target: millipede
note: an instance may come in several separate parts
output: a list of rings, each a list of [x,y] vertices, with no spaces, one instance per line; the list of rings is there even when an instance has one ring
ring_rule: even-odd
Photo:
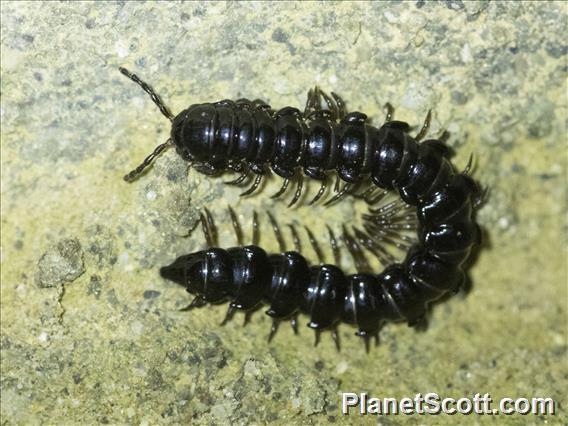
[[[289,208],[297,203],[302,194],[306,177],[319,182],[320,188],[309,204],[314,204],[324,196],[330,176],[335,175],[334,195],[323,204],[329,205],[348,195],[365,200],[370,207],[362,217],[364,229],[343,227],[342,238],[359,272],[348,276],[340,269],[336,237],[329,231],[335,264],[325,263],[315,239],[306,228],[314,252],[318,254],[319,265],[310,264],[299,248],[299,239],[294,229],[296,251],[286,251],[280,228],[272,215],[268,214],[281,253],[266,254],[254,237],[251,245],[243,245],[242,232],[233,209],[229,208],[239,246],[225,249],[218,246],[216,228],[209,210],[199,216],[209,248],[182,256],[160,270],[162,276],[184,286],[195,297],[187,309],[230,301],[225,324],[238,309],[249,313],[264,302],[270,305],[267,314],[274,319],[269,339],[273,337],[280,321],[291,318],[295,330],[297,313],[310,315],[308,326],[316,331],[316,343],[322,330],[331,329],[337,344],[336,326],[341,322],[354,324],[368,347],[369,337],[376,337],[382,324],[389,321],[405,321],[412,326],[420,323],[426,312],[428,304],[461,287],[465,280],[464,263],[481,240],[481,231],[475,220],[476,209],[485,196],[470,174],[472,157],[462,172],[456,171],[450,161],[451,149],[440,139],[422,140],[429,131],[431,112],[416,136],[409,136],[411,128],[406,122],[393,120],[393,106],[386,104],[387,113],[385,123],[378,128],[368,124],[366,115],[360,112],[347,112],[343,100],[333,92],[329,95],[317,87],[309,91],[304,111],[289,106],[276,111],[264,101],[243,99],[194,104],[174,116],[153,89],[136,75],[121,67],[120,72],[143,88],[166,118],[172,122],[170,137],[156,148],[141,164],[123,178],[130,183],[139,177],[159,154],[171,146],[197,172],[213,176],[229,171],[239,173],[231,185],[246,185],[253,175],[252,184],[240,195],[248,196],[257,191],[264,177],[271,172],[282,178],[282,185],[273,198],[282,197],[293,180],[297,183]],[[415,210],[417,240],[401,235],[400,229],[411,226],[402,222],[407,210]],[[408,248],[403,261],[397,261],[382,247],[382,241]],[[370,270],[362,249],[374,254],[385,267],[379,275]],[[396,202],[376,207],[377,201],[394,192],[400,197]],[[253,230],[257,227],[254,213]]]

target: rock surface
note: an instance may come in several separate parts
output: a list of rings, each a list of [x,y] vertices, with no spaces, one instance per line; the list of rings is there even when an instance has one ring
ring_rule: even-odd
[[[49,248],[41,257],[38,262],[38,285],[41,287],[52,287],[73,281],[83,274],[85,270],[83,258],[83,254],[80,243],[77,239],[66,239],[56,243],[55,246]]]
[[[453,398],[488,393],[494,398],[548,396],[561,404],[555,417],[499,416],[499,424],[525,422],[566,423],[567,254],[566,249],[566,141],[567,11],[564,2],[484,2],[267,3],[3,2],[1,8],[2,30],[1,133],[2,145],[1,424],[158,424],[339,423],[355,420],[341,416],[341,392],[364,392],[379,397],[401,397],[430,392]],[[290,209],[268,197],[271,188],[249,199],[239,199],[239,190],[190,170],[170,149],[136,183],[126,184],[121,177],[169,135],[169,126],[146,95],[117,71],[118,66],[126,66],[149,82],[175,112],[195,102],[244,97],[264,99],[276,107],[304,104],[307,90],[315,85],[340,93],[351,110],[365,111],[378,126],[385,114],[381,106],[388,101],[397,107],[396,118],[418,125],[430,107],[434,114],[431,136],[448,129],[457,167],[464,167],[471,152],[475,155],[475,176],[491,193],[478,217],[487,241],[470,270],[472,290],[433,307],[425,333],[392,323],[382,330],[380,344],[367,355],[350,327],[341,326],[342,353],[337,353],[328,333],[314,350],[312,333],[302,325],[297,339],[284,324],[270,346],[266,341],[271,321],[259,311],[244,329],[240,317],[220,328],[226,306],[210,307],[189,313],[177,311],[190,301],[184,290],[160,278],[157,269],[178,256],[204,247],[200,229],[192,230],[202,207],[207,206],[216,216],[223,246],[235,244],[225,207],[231,204],[248,223],[253,210],[277,212],[281,221],[311,226],[324,246],[325,223],[348,222],[362,211],[360,203],[343,202],[329,209],[301,207]],[[473,417],[420,416],[413,421],[438,424],[466,421]],[[380,417],[380,422],[402,425],[407,417]],[[261,234],[266,248],[277,250],[275,242]],[[473,419],[482,424],[496,421],[494,415]],[[376,424],[374,415],[360,420]]]

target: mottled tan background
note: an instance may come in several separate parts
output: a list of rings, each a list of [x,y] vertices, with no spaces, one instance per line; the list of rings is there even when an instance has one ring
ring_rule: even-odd
[[[567,423],[563,406],[556,416],[415,417],[345,418],[340,415],[341,391],[366,392],[379,397],[400,397],[429,392],[456,398],[489,392],[493,398],[549,396],[566,405],[567,384],[566,147],[567,5],[561,2],[490,2],[263,3],[1,2],[2,35],[1,130],[2,177],[1,424],[186,423],[208,424],[364,422],[386,424],[417,423]],[[141,89],[117,73],[120,64],[148,79],[175,112],[194,102],[242,97],[262,97],[275,106],[303,105],[307,89],[316,85],[342,94],[351,110],[363,110],[380,126],[385,101],[396,105],[398,118],[418,125],[430,107],[434,114],[432,135],[448,128],[459,168],[475,153],[477,180],[491,189],[490,198],[477,217],[489,237],[470,273],[473,289],[433,308],[427,331],[418,332],[403,325],[388,325],[381,333],[381,344],[367,355],[350,327],[341,326],[342,352],[337,354],[328,333],[317,348],[302,316],[300,338],[284,325],[270,346],[266,342],[270,320],[260,311],[244,329],[240,317],[223,328],[224,305],[188,314],[176,311],[190,300],[181,288],[160,278],[157,269],[178,255],[204,246],[200,232],[188,233],[201,206],[209,206],[219,220],[224,246],[235,244],[227,224],[226,205],[231,204],[246,218],[253,210],[281,212],[283,222],[292,220],[312,226],[323,241],[322,224],[349,221],[360,213],[361,203],[344,202],[329,211],[301,207],[288,211],[282,202],[271,202],[266,193],[239,201],[238,190],[189,171],[171,150],[143,177],[129,186],[120,177],[168,136],[168,124]],[[275,250],[274,242],[263,233],[265,247]]]

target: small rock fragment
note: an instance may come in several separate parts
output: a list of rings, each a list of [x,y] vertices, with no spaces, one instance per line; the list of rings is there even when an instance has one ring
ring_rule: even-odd
[[[83,252],[80,242],[76,239],[65,239],[60,241],[46,251],[39,260],[38,265],[39,272],[38,275],[38,285],[41,287],[54,287],[69,282],[73,281],[85,272],[85,268],[83,258]]]

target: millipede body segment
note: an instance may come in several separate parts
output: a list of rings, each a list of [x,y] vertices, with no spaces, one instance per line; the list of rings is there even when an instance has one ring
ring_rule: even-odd
[[[304,176],[322,182],[313,203],[323,196],[330,173],[345,183],[326,204],[333,202],[363,186],[367,187],[363,197],[368,201],[381,192],[396,191],[404,202],[415,209],[418,220],[418,239],[401,262],[389,264],[381,273],[344,274],[338,266],[324,263],[310,266],[304,256],[295,250],[269,255],[256,244],[228,249],[213,246],[212,227],[205,218],[210,248],[180,257],[170,265],[161,269],[162,276],[184,286],[196,296],[191,307],[230,301],[228,319],[235,309],[250,311],[263,302],[269,305],[268,314],[277,322],[302,312],[310,316],[309,326],[317,331],[335,326],[340,321],[357,325],[359,335],[367,338],[377,333],[382,322],[403,320],[413,325],[423,317],[428,303],[459,287],[464,279],[463,264],[474,246],[480,242],[481,232],[474,218],[475,206],[481,196],[478,186],[469,175],[470,163],[461,174],[451,165],[449,148],[440,140],[432,139],[420,142],[429,127],[430,113],[418,135],[410,137],[408,123],[392,120],[392,108],[388,106],[387,120],[379,129],[367,123],[365,114],[358,112],[347,113],[340,97],[332,93],[331,97],[317,88],[310,91],[304,112],[290,106],[276,111],[262,101],[230,100],[192,105],[174,117],[148,85],[121,67],[122,73],[143,87],[172,124],[170,139],[160,146],[137,168],[124,177],[129,181],[135,179],[163,149],[171,146],[199,172],[215,175],[228,170],[242,173],[232,184],[242,184],[251,174],[255,176],[253,184],[243,195],[252,194],[270,170],[283,179],[282,189],[275,196],[282,196],[291,180],[297,180],[297,188],[290,206],[299,200]],[[344,233],[344,240],[354,258],[361,245],[371,251],[384,229],[385,213],[371,207],[364,216],[365,232]],[[322,99],[328,108],[322,108]]]

